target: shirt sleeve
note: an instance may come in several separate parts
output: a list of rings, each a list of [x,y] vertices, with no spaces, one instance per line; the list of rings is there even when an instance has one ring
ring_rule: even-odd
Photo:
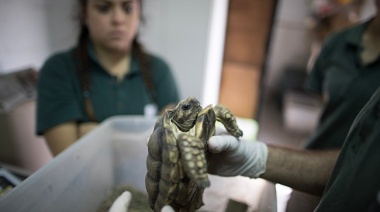
[[[172,103],[177,104],[179,101],[179,89],[178,89],[174,74],[168,64],[163,60],[157,57],[153,56],[153,62],[152,67],[154,67],[153,71],[155,88],[157,93],[158,103],[159,110],[163,109],[165,106]]]
[[[75,80],[77,80],[74,73],[75,69],[72,61],[70,61],[67,55],[61,55],[56,55],[48,59],[43,66],[40,71],[37,88],[37,128],[36,130],[38,135],[42,135],[45,130],[65,122],[79,119],[81,116],[81,112],[79,102],[75,95]]]

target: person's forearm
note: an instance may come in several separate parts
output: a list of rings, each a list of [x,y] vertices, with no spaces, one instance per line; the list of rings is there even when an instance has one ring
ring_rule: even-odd
[[[56,156],[57,155],[68,147],[85,134],[92,130],[93,129],[98,126],[98,124],[93,122],[75,123],[77,122],[67,122],[54,127],[48,130],[44,133],[44,136],[49,148],[54,156]]]
[[[64,150],[78,139],[78,127],[76,123],[74,122],[68,122],[56,126],[49,129],[44,132],[44,136],[50,150],[54,157],[60,153]]]
[[[268,158],[265,173],[259,176],[270,181],[282,184],[304,192],[320,195],[322,194],[330,176],[340,151],[338,150],[315,151],[309,150],[310,151],[289,149],[281,147],[268,146]]]
[[[78,125],[78,138],[82,137],[84,135],[92,130],[98,126],[98,123],[94,122],[84,122],[79,124]]]

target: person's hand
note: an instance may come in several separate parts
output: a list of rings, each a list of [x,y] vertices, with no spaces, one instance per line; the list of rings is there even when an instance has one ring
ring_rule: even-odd
[[[173,208],[171,206],[168,205],[164,206],[161,210],[161,212],[175,212]]]
[[[128,208],[130,204],[132,197],[131,193],[129,191],[125,191],[116,199],[110,208],[108,212],[128,212]]]
[[[132,195],[129,191],[125,191],[115,200],[108,211],[109,212],[128,212],[130,203],[131,203]],[[175,212],[173,208],[169,205],[165,205],[161,210],[161,212]]]
[[[265,172],[266,167],[266,163],[268,155],[268,149],[266,144],[262,142],[256,141],[250,141],[242,139],[238,139],[228,134],[223,135],[218,135],[214,136],[209,139],[208,144],[209,151],[213,154],[211,160],[209,164],[208,169],[209,174],[212,174],[222,176],[235,176],[239,175],[254,178],[258,177]]]

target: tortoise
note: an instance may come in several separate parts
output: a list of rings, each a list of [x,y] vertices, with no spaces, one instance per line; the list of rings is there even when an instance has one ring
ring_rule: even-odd
[[[202,197],[204,189],[210,185],[207,173],[207,162],[212,155],[207,151],[207,142],[209,138],[215,134],[215,125],[216,121],[221,122],[229,133],[237,138],[243,135],[237,124],[236,119],[228,109],[221,105],[214,106],[209,105],[203,109],[197,99],[192,96],[187,99],[180,101],[174,109],[169,109],[161,116],[157,119],[152,133],[148,140],[147,173],[145,179],[145,183],[149,199],[149,206],[155,211],[160,211],[163,206],[169,205],[176,211],[194,211],[203,205]]]

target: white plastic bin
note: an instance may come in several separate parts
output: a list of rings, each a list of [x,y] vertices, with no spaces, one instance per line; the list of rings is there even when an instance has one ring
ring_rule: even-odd
[[[32,175],[0,200],[0,211],[9,212],[23,211],[36,212],[46,211],[63,212],[95,212],[107,196],[107,192],[119,185],[131,185],[140,190],[145,192],[145,182],[147,149],[146,142],[153,129],[155,118],[146,118],[142,116],[117,116],[108,119],[69,148]],[[255,205],[259,207],[260,202],[265,202],[265,208],[275,211],[275,196],[274,189],[269,189],[269,195],[264,195],[266,200],[261,199],[264,192],[259,185],[256,190]],[[247,186],[248,181],[244,180],[239,182],[239,178],[232,178],[220,180],[211,177],[211,184],[219,187],[236,180],[236,185],[240,187],[243,192],[252,194],[252,186]],[[210,188],[209,192],[205,192],[207,197],[204,197],[207,209],[213,209],[212,201],[224,194]],[[216,199],[220,207],[221,199]],[[233,191],[229,191],[228,195],[233,195]]]

